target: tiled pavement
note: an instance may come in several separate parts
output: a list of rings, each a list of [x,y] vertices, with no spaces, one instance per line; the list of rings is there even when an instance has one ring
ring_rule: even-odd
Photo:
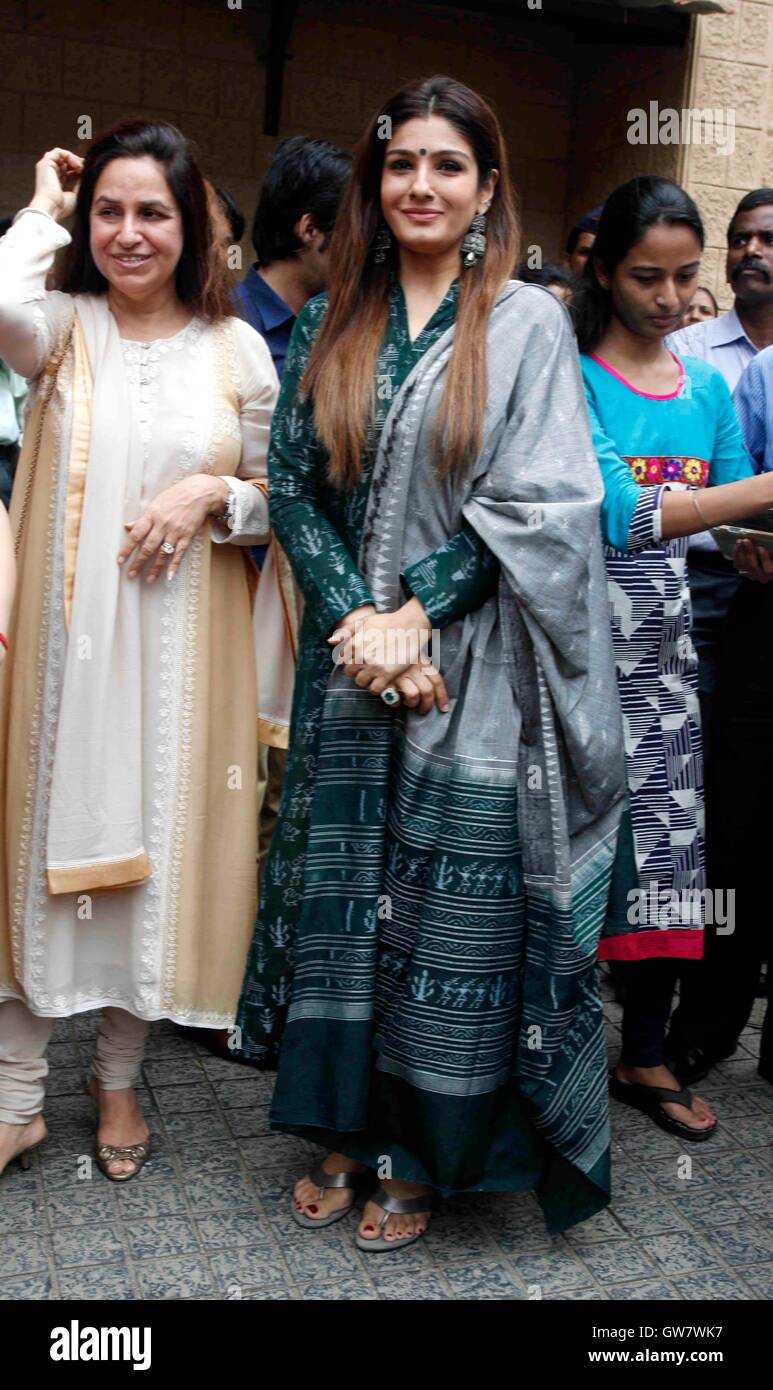
[[[755,1073],[762,1000],[736,1056],[720,1065],[699,1089],[717,1109],[723,1128],[707,1146],[690,1146],[691,1175],[683,1171],[683,1146],[636,1113],[614,1105],[614,1201],[611,1209],[560,1237],[548,1237],[532,1196],[472,1196],[454,1200],[435,1217],[423,1242],[391,1255],[362,1256],[353,1244],[353,1217],[323,1232],[306,1235],[288,1215],[288,1190],[314,1151],[304,1140],[269,1134],[267,1113],[273,1077],[214,1058],[165,1023],[154,1025],[148,1047],[141,1098],[155,1145],[155,1158],[139,1176],[126,1185],[109,1184],[94,1166],[93,1178],[79,1176],[91,1151],[93,1108],[83,1089],[96,1016],[84,1015],[58,1024],[50,1052],[51,1070],[47,1115],[50,1135],[27,1173],[12,1165],[0,1179],[0,1298],[19,1299],[491,1299],[771,1299],[773,1294],[773,1088]],[[605,1006],[611,1058],[619,1047],[619,1008],[609,1001]]]

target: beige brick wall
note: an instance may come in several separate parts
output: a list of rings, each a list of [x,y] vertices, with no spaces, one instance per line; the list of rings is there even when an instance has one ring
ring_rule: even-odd
[[[540,244],[546,256],[560,258],[568,222],[602,198],[616,182],[653,166],[673,174],[673,155],[659,147],[631,147],[625,139],[627,109],[652,97],[676,106],[687,57],[681,50],[622,49],[594,53],[586,45],[575,49],[565,28],[544,10],[497,17],[394,0],[329,4],[301,0],[285,72],[280,137],[262,135],[265,74],[255,55],[267,50],[267,4],[255,14],[229,10],[224,0],[0,0],[0,44],[4,59],[0,84],[0,213],[16,212],[31,197],[35,159],[52,144],[77,146],[77,119],[88,114],[96,131],[124,115],[137,113],[172,120],[196,141],[205,170],[228,188],[250,221],[265,165],[279,138],[295,133],[317,134],[351,147],[378,103],[408,79],[443,71],[470,83],[493,101],[502,122],[523,210],[524,245]],[[760,47],[745,18],[744,43]],[[246,238],[245,265],[252,255]]]
[[[708,145],[687,145],[682,152],[680,179],[698,203],[706,224],[707,238],[703,280],[716,293],[723,308],[729,307],[733,297],[725,280],[726,229],[739,198],[756,187],[773,185],[773,0],[739,0],[736,14],[695,19],[688,105],[702,109],[728,108],[735,112],[736,132],[734,153],[723,157]]]

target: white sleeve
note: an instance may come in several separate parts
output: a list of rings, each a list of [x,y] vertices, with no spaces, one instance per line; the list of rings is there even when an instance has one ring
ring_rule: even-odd
[[[279,390],[279,383],[270,352],[262,336],[244,322],[235,320],[236,337],[241,379],[241,406],[240,423],[242,443],[242,456],[236,476],[223,476],[230,490],[229,527],[212,523],[212,538],[217,544],[227,541],[246,546],[268,542],[270,533],[267,464],[272,416]]]
[[[46,276],[53,263],[55,250],[70,243],[71,235],[43,210],[25,208],[17,214],[12,225],[0,242],[0,356],[18,373],[28,379],[35,378],[43,369],[65,324],[73,312],[72,296],[56,291],[46,291]]]

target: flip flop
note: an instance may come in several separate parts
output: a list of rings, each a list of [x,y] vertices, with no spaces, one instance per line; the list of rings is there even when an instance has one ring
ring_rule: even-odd
[[[382,1230],[391,1214],[411,1214],[433,1210],[436,1204],[434,1193],[408,1198],[400,1198],[390,1195],[383,1186],[379,1186],[369,1199],[384,1210],[384,1214],[379,1223],[379,1230]],[[403,1237],[388,1239],[383,1235],[369,1239],[361,1235],[358,1231],[355,1237],[355,1243],[359,1249],[371,1253],[391,1251],[411,1244],[421,1238],[421,1233],[415,1233]]]
[[[328,1174],[320,1164],[311,1169],[307,1178],[319,1188],[319,1201],[323,1199],[325,1190],[350,1188],[355,1194],[358,1189],[368,1185],[373,1180],[367,1169],[362,1172],[343,1172],[336,1174]],[[305,1229],[323,1229],[342,1219],[350,1212],[355,1202],[355,1195],[347,1206],[332,1212],[327,1217],[314,1218],[296,1210],[294,1197],[292,1199],[291,1214],[295,1222]]]
[[[610,1094],[619,1101],[648,1115],[662,1129],[690,1142],[705,1142],[713,1136],[718,1126],[716,1121],[710,1128],[699,1130],[666,1114],[662,1107],[662,1103],[679,1104],[691,1110],[693,1094],[686,1088],[677,1091],[661,1087],[621,1081],[612,1069],[610,1073]]]

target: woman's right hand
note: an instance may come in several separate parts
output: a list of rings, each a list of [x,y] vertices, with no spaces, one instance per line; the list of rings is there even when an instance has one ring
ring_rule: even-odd
[[[35,190],[29,207],[45,211],[57,220],[67,218],[74,209],[84,161],[82,157],[68,150],[57,147],[46,152],[35,166]]]
[[[401,703],[411,708],[418,707],[420,713],[425,714],[435,706],[443,713],[447,713],[449,706],[448,694],[442,677],[435,667],[428,663],[415,663],[389,683],[400,693]]]

